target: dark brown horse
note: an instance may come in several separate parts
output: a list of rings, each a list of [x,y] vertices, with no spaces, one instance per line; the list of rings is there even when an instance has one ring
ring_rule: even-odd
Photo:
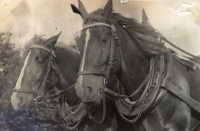
[[[34,103],[34,102],[38,102],[42,101],[45,97],[45,93],[55,87],[62,91],[68,89],[62,93],[64,96],[63,101],[65,105],[61,104],[63,106],[65,106],[61,108],[62,113],[66,113],[67,111],[72,112],[74,111],[72,107],[80,105],[81,101],[77,96],[73,87],[68,88],[76,82],[76,78],[80,63],[80,57],[79,52],[69,47],[65,48],[56,46],[55,45],[60,34],[49,38],[47,41],[39,36],[36,36],[30,40],[25,50],[22,58],[20,62],[21,66],[21,71],[13,93],[11,97],[11,102],[14,109],[18,111],[21,110],[26,110],[30,108]],[[78,127],[80,131],[84,129],[86,122],[88,131],[102,131],[110,128],[112,120],[117,112],[111,107],[114,107],[114,102],[108,99],[107,105],[107,109],[108,113],[102,125],[96,123],[92,120],[88,119],[88,117],[84,117],[83,120]],[[102,105],[100,105],[97,111],[97,113],[93,113],[94,117],[98,120],[101,118],[102,112]],[[77,110],[77,116],[73,113],[69,114],[75,117],[75,124],[83,115],[84,111],[80,110],[80,113]],[[117,121],[119,126],[118,129],[123,128],[123,125],[128,125],[131,129],[131,125],[124,123],[124,121]],[[114,80],[109,86],[113,86]],[[118,118],[120,117],[116,116]]]
[[[199,92],[200,94],[199,86],[200,70],[193,70],[189,67],[184,65],[174,54],[165,47],[164,43],[158,39],[163,37],[161,34],[155,31],[153,27],[143,24],[138,23],[136,20],[124,17],[117,13],[112,12],[113,9],[112,0],[108,0],[108,2],[104,8],[105,9],[99,9],[89,14],[87,12],[81,1],[79,1],[79,9],[72,5],[72,8],[75,13],[80,14],[83,20],[83,29],[78,44],[78,46],[81,51],[82,59],[79,72],[79,76],[77,80],[76,91],[82,101],[88,104],[98,104],[101,100],[105,90],[106,91],[113,95],[125,99],[118,99],[116,105],[121,117],[128,122],[133,123],[136,130],[147,131],[187,131],[191,130],[196,126],[200,119],[200,115],[190,107],[191,103],[187,102],[182,102],[187,100],[179,98],[183,95],[190,96],[197,101],[200,102]],[[120,92],[122,94],[116,94],[106,88],[107,83],[112,75],[116,75],[123,87]],[[176,92],[181,93],[178,95],[174,94],[174,92],[170,92],[168,88]]]

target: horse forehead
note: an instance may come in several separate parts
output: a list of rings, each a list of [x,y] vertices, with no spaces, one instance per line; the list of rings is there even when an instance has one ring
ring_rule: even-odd
[[[101,15],[89,14],[87,18],[84,20],[84,24],[91,24],[97,22],[101,22],[102,23],[106,21],[106,19]]]
[[[32,55],[34,55],[35,53],[35,55],[39,54],[43,54],[47,52],[46,51],[42,49],[38,48],[32,48],[31,51],[32,51]]]
[[[93,35],[97,36],[97,38],[99,38],[109,36],[110,32],[109,28],[103,26],[99,26],[95,27],[89,28],[91,36],[91,39]]]

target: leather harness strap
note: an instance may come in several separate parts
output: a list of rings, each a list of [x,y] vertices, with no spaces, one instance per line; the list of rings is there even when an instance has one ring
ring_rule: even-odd
[[[53,58],[50,54],[49,62],[48,63],[47,70],[45,76],[45,77],[39,90],[38,96],[34,99],[32,100],[39,102],[37,101],[42,101],[43,98],[45,93],[45,88],[47,87],[47,83],[50,82],[49,77],[50,79],[51,69],[52,71],[51,65],[54,65],[52,64],[53,62]]]
[[[138,88],[138,90],[137,90],[130,95],[129,96],[127,95],[120,94],[113,91],[107,88],[104,89],[104,91],[113,96],[119,98],[127,98],[134,97],[142,88],[150,78],[151,74],[151,71],[150,73]]]
[[[164,37],[162,35],[160,38],[162,41],[162,39],[170,45],[182,52],[194,58],[199,59],[200,59],[200,57],[198,57],[184,50],[172,43]]]
[[[107,67],[106,71],[83,71],[78,73],[78,75],[103,75],[106,82],[105,81],[102,87],[102,91],[105,92],[106,92],[116,97],[121,98],[127,98],[132,96],[136,93],[133,93],[129,96],[128,96],[113,92],[113,91],[107,88],[106,87],[107,80],[109,79],[111,70],[113,67],[113,62],[111,62],[115,59],[113,58],[114,52],[114,47],[116,40],[118,43],[116,44],[121,44],[120,41],[119,37],[117,36],[115,27],[114,25],[110,25],[105,23],[92,23],[94,24],[84,26],[82,30],[82,31],[86,29],[94,27],[101,26],[107,27],[111,29],[113,39],[111,39],[111,50],[109,62],[108,69]],[[181,91],[173,84],[166,79],[162,82],[161,86],[162,85],[161,87],[165,89],[170,93],[174,95],[187,104],[193,108],[200,113],[200,103],[199,103],[195,100],[189,96],[185,94]],[[187,54],[195,58],[199,58],[181,49],[170,42],[165,38],[163,37],[159,38],[162,39],[166,41],[168,43],[174,47]],[[147,83],[145,81],[149,79],[148,77],[143,81],[144,82],[140,85],[143,86],[143,83]],[[142,112],[138,115],[138,119],[141,116]],[[172,70],[170,69],[169,69],[170,71]],[[119,60],[121,59],[116,59]]]
[[[176,86],[168,80],[167,79],[164,83],[163,81],[162,88],[163,88],[168,91],[168,92],[172,94],[178,98],[182,101],[186,103],[188,105],[194,109],[199,113],[200,113],[200,103],[183,92],[184,91],[179,90],[177,86]]]

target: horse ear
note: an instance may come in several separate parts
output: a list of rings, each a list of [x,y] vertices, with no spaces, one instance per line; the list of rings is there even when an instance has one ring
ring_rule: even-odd
[[[88,14],[83,4],[80,0],[78,0],[79,8],[79,9],[75,6],[72,4],[71,3],[71,7],[73,11],[73,12],[81,15],[82,19],[86,18]]]
[[[152,25],[149,20],[149,19],[146,14],[145,10],[143,8],[142,13],[142,24],[152,27]]]
[[[51,37],[45,41],[45,46],[48,47],[52,48],[55,44],[56,44],[57,40],[62,32],[62,30],[60,33],[52,37]]]
[[[113,9],[113,5],[112,0],[108,0],[108,1],[104,8],[104,17],[109,18],[110,14],[111,14]]]
[[[78,14],[81,15],[80,11],[79,10],[75,5],[71,4],[71,7],[73,12]]]

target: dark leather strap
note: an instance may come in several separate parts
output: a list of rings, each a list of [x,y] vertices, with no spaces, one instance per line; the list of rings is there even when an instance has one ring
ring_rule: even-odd
[[[52,50],[40,45],[33,45],[27,48],[30,48],[28,49],[37,48],[42,49],[53,55],[55,58],[56,56],[54,50]]]
[[[54,59],[52,55],[50,55],[49,61],[47,66],[47,70],[43,81],[38,93],[38,96],[34,99],[32,100],[39,102],[37,101],[42,101],[43,98],[45,94],[45,88],[47,87],[47,83],[49,82],[51,81],[49,81],[52,68],[52,66],[51,66]]]
[[[168,92],[172,94],[178,98],[182,101],[186,103],[188,105],[194,109],[199,113],[200,113],[200,103],[186,94],[180,90],[179,90],[177,86],[176,86],[172,83],[167,80],[164,82],[163,81],[162,88],[163,88],[167,90]]]
[[[197,59],[200,59],[200,57],[198,57],[184,50],[172,43],[164,37],[160,37],[160,39],[162,39],[170,45],[182,52],[188,55]]]
[[[128,96],[129,95],[125,95],[118,93],[117,93],[107,88],[104,89],[104,91],[113,96],[119,98],[127,98],[134,97],[142,88],[148,81],[149,79],[150,81],[151,71],[150,73],[146,78],[137,89],[137,90],[130,95]],[[119,86],[118,88],[120,88]]]

